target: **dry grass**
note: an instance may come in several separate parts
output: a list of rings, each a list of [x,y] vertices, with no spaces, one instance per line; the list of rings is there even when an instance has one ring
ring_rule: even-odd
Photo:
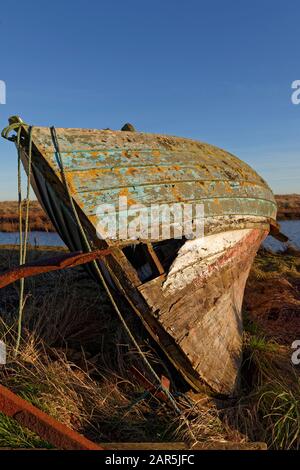
[[[300,382],[299,369],[292,364],[291,359],[292,350],[291,343],[296,339],[300,339],[300,257],[295,255],[276,255],[261,251],[257,256],[248,281],[244,302],[246,320],[245,325],[246,330],[244,344],[244,362],[242,372],[242,384],[239,398],[236,404],[226,410],[224,418],[230,426],[239,429],[241,433],[247,435],[250,440],[261,440],[266,442],[270,448],[279,449],[300,449]]]
[[[245,359],[243,367],[243,387],[240,398],[234,406],[225,410],[224,417],[229,426],[237,428],[251,440],[260,440],[266,442],[271,449],[300,449],[300,379],[298,371],[291,363],[291,352],[289,348],[267,340],[262,336],[250,335],[248,332],[245,336]]]
[[[295,338],[300,338],[300,256],[287,254],[283,255],[269,253],[265,251],[261,251],[257,256],[247,283],[244,300],[244,307],[248,317],[255,321],[267,338],[275,340],[284,344],[290,345]]]
[[[277,217],[279,220],[298,219],[300,218],[300,194],[291,194],[287,195],[275,195],[276,202],[278,206],[278,213]]]
[[[191,445],[196,441],[266,441],[271,448],[300,448],[299,374],[290,361],[290,338],[296,339],[299,330],[291,329],[299,317],[298,303],[299,258],[289,255],[270,255],[262,251],[257,258],[248,283],[245,304],[247,320],[246,325],[244,362],[240,390],[234,399],[217,400],[205,394],[188,394],[170,365],[160,357],[139,323],[129,312],[125,314],[141,347],[159,375],[163,373],[170,378],[174,395],[182,413],[181,417],[176,416],[172,408],[147,393],[130,372],[133,365],[151,380],[149,372],[132,346],[117,319],[104,292],[89,279],[82,268],[46,274],[26,281],[26,304],[24,322],[23,341],[17,359],[12,353],[15,342],[14,331],[18,291],[16,286],[9,286],[0,293],[0,314],[3,321],[1,335],[9,345],[9,362],[0,372],[1,382],[53,416],[97,442],[125,441],[134,442],[183,440]],[[46,446],[36,435],[19,428],[10,420],[0,415],[0,446],[29,447]],[[17,263],[17,254],[12,250],[1,250],[0,265],[2,269]],[[270,305],[276,304],[279,314],[276,320],[269,317]],[[31,252],[32,259],[44,254],[40,252]],[[281,290],[287,281],[290,287],[286,290]],[[286,320],[290,320],[289,327],[285,329]]]
[[[5,232],[17,232],[19,229],[18,204],[17,201],[0,201],[0,231]],[[30,205],[30,209],[29,224],[32,231],[48,231],[52,232],[55,231],[53,226],[48,217],[40,205],[38,201],[31,201]]]
[[[9,346],[9,360],[6,366],[0,370],[0,379],[2,383],[53,416],[97,442],[114,441],[140,442],[184,440],[189,441],[228,440],[228,431],[219,418],[216,406],[211,402],[209,406],[201,402],[197,403],[185,397],[181,385],[177,384],[174,372],[160,357],[138,321],[127,311],[126,318],[133,329],[141,347],[158,374],[162,373],[170,378],[177,402],[183,415],[179,420],[172,408],[146,392],[132,374],[130,369],[134,366],[153,382],[152,377],[128,339],[117,319],[104,292],[89,279],[82,268],[60,272],[50,273],[26,281],[27,296],[24,320],[23,340],[19,354],[16,359],[13,354],[15,321],[18,292],[15,286],[5,288],[0,299],[0,314],[3,320],[1,336]],[[16,254],[11,250],[3,250],[0,254],[0,265],[14,265],[17,261]],[[17,443],[16,435],[12,432],[15,447]],[[34,258],[41,255],[32,252],[30,256]],[[18,443],[24,447],[24,438]],[[0,444],[1,440],[1,421],[0,417]],[[34,442],[29,439],[29,447]]]

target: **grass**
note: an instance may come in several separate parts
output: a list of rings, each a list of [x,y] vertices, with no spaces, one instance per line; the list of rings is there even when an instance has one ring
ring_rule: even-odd
[[[259,327],[267,338],[289,345],[300,336],[300,256],[295,254],[272,254],[265,251],[261,250],[256,258],[245,290],[244,305],[245,312]]]
[[[5,232],[16,232],[19,230],[18,201],[0,201],[0,231]],[[30,201],[30,211],[29,224],[32,231],[49,231],[53,232],[55,230],[47,215],[45,213],[38,201]]]
[[[262,420],[265,427],[265,434],[270,442],[270,446],[276,449],[300,449],[300,401],[299,392],[292,390],[286,386],[282,380],[279,380],[261,390],[258,402],[258,409],[262,416]],[[297,376],[296,381],[299,389],[299,379]]]
[[[14,356],[16,307],[18,298],[18,289],[13,285],[5,288],[0,299],[0,315],[3,320],[0,335],[8,346],[8,362],[0,371],[0,379],[3,384],[54,417],[96,442],[128,441],[135,442],[160,442],[182,439],[189,441],[228,440],[228,431],[220,419],[215,405],[189,401],[183,393],[175,396],[185,419],[178,419],[172,408],[147,393],[130,371],[134,366],[153,382],[153,380],[136,350],[132,347],[105,294],[97,285],[93,283],[82,268],[61,272],[50,273],[26,280],[26,304],[24,318],[23,340],[18,356]],[[169,376],[174,390],[181,390],[172,380],[173,373],[155,350],[150,339],[144,335],[144,330],[136,319],[126,312],[127,322],[133,327],[140,346],[158,373]],[[1,266],[17,264],[17,253],[11,250],[1,250],[0,255]],[[13,446],[25,446],[23,438],[18,444],[18,437],[12,429]],[[41,256],[42,252],[31,252],[31,259]],[[11,444],[7,435],[7,446]]]
[[[4,289],[0,298],[0,336],[8,345],[8,363],[0,369],[0,379],[2,383],[38,407],[96,442],[158,442],[182,440],[191,444],[196,441],[265,441],[271,449],[298,449],[300,445],[300,387],[298,370],[291,363],[291,339],[300,338],[300,329],[298,304],[299,258],[293,255],[270,255],[262,251],[258,256],[250,276],[245,298],[245,312],[244,359],[241,376],[241,384],[236,398],[217,400],[205,393],[190,395],[176,379],[174,371],[159,355],[137,320],[126,311],[126,317],[134,331],[140,345],[159,375],[163,374],[169,376],[182,417],[176,416],[170,407],[146,392],[131,373],[131,367],[135,367],[152,380],[138,354],[130,344],[104,292],[89,279],[82,268],[46,274],[26,281],[26,303],[22,344],[18,357],[14,356],[16,308],[19,290],[13,285]],[[32,433],[20,429],[14,422],[0,414],[0,445],[8,447],[45,447],[45,443]],[[13,250],[0,250],[0,269],[17,264],[17,253]],[[30,256],[33,260],[45,254],[41,251],[31,251]],[[276,319],[274,313],[276,307],[278,315]]]
[[[253,265],[249,282],[253,282],[256,280],[265,280],[285,277],[292,280],[300,279],[300,257],[299,253],[291,254],[288,251],[283,257],[282,254],[271,253],[267,251],[262,249],[258,254]]]
[[[13,419],[8,417],[0,412],[0,447],[10,448],[14,449],[19,448],[51,448],[51,446],[46,442],[42,440],[36,435],[32,432],[21,426]]]
[[[277,216],[279,220],[288,219],[300,219],[300,194],[290,194],[288,195],[277,195],[275,196],[278,209],[278,214]]]
[[[299,371],[291,364],[291,350],[288,346],[266,338],[259,326],[248,319],[244,336],[244,360],[242,368],[242,383],[239,397],[234,405],[225,410],[224,417],[229,426],[237,428],[242,434],[247,436],[250,440],[266,442],[269,449],[300,449],[300,380]]]
[[[223,417],[230,427],[238,429],[240,433],[253,441],[265,441],[270,449],[300,449],[300,384],[299,369],[291,363],[291,345],[294,340],[300,338],[300,256],[293,254],[272,254],[262,250],[257,255],[248,280],[244,301],[245,332],[244,337],[244,360],[242,368],[242,383],[236,402],[226,408]]]
[[[69,360],[65,354],[58,350],[45,351],[43,344],[34,340],[31,333],[23,340],[18,357],[13,356],[13,348],[9,348],[8,364],[0,370],[1,383],[58,420],[97,442],[126,441],[136,442],[167,441],[182,439],[188,442],[226,439],[227,432],[218,415],[216,407],[207,407],[199,403],[189,403],[184,396],[177,399],[183,414],[189,421],[188,427],[185,420],[177,418],[172,409],[149,394],[133,378],[128,367],[132,363],[136,363],[141,370],[142,364],[133,351],[129,351],[120,361],[119,366],[112,369],[95,368],[94,361],[86,361],[86,370]],[[41,447],[43,443],[27,434],[19,436],[19,428],[9,427],[10,433],[4,433],[1,441],[1,427],[6,428],[6,417],[0,415],[0,445],[16,447],[30,447],[34,445]],[[11,333],[7,333],[7,327],[3,326],[2,337],[5,330],[6,343]]]

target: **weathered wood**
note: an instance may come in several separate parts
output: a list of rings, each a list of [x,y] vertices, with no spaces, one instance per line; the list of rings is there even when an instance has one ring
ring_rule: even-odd
[[[185,379],[197,390],[203,389],[203,379],[219,393],[232,393],[240,359],[241,327],[241,304],[244,286],[256,249],[276,217],[276,205],[271,190],[260,176],[246,164],[227,152],[207,144],[180,138],[139,133],[76,129],[57,129],[56,133],[70,191],[80,218],[93,249],[114,247],[114,252],[103,259],[101,266],[105,275],[124,297],[150,333]],[[174,273],[175,261],[167,274],[142,286],[142,282],[121,249],[126,244],[133,244],[131,239],[98,238],[96,230],[99,223],[98,205],[113,204],[117,213],[123,213],[125,209],[115,206],[121,197],[126,197],[128,205],[143,203],[147,209],[153,204],[202,204],[204,208],[204,234],[209,236],[248,229],[251,234],[245,242],[234,247],[225,247],[222,254],[215,252],[206,267],[199,252],[193,267],[188,265]],[[68,247],[72,250],[82,249],[82,240],[68,200],[59,162],[48,128],[33,128],[32,184],[39,198]],[[26,170],[27,163],[28,128],[24,124],[22,132],[22,158]],[[146,243],[173,238],[168,236],[147,234],[139,239]],[[162,215],[158,219],[161,230],[174,222]]]
[[[112,443],[100,443],[104,447],[108,450],[133,450],[131,451],[146,450],[161,451],[166,450],[181,451],[192,450],[192,451],[209,450],[267,450],[267,444],[263,442],[234,442],[213,441],[209,442],[199,442],[192,447],[183,442],[161,442],[155,443],[151,442],[145,443],[130,443],[132,442],[122,443],[118,442]]]
[[[276,206],[272,193],[260,176],[246,164],[227,152],[207,144],[186,139],[167,136],[106,130],[66,129],[57,129],[57,134],[60,144],[60,149],[69,184],[76,202],[90,220],[95,215],[100,204],[114,204],[118,212],[119,196],[126,196],[129,204],[153,204],[187,202],[203,203],[206,217],[242,214],[275,218]],[[36,127],[33,132],[34,143],[56,175],[61,181],[61,174],[49,129]]]
[[[147,243],[147,247],[150,255],[154,262],[157,268],[160,275],[164,274],[164,269],[158,257],[157,256],[155,251],[151,243]]]
[[[173,338],[189,359],[195,371],[215,390],[223,394],[231,394],[234,390],[240,365],[242,342],[242,323],[241,308],[245,283],[254,257],[262,239],[266,236],[266,232],[259,230],[246,230],[207,237],[203,240],[189,242],[181,248],[173,265],[165,279],[155,279],[138,288],[147,302],[157,314],[158,321]]]

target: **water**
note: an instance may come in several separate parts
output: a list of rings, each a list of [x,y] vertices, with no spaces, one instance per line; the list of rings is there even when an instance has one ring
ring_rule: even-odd
[[[277,252],[284,251],[289,244],[300,250],[300,220],[289,220],[280,222],[281,231],[288,236],[290,240],[287,244],[280,242],[272,237],[267,237],[263,244],[264,247],[272,251]],[[35,231],[29,233],[29,243],[35,246],[65,246],[63,242],[57,233],[49,232],[43,232]],[[16,232],[10,233],[0,232],[0,245],[5,245],[3,244],[12,245],[19,244],[19,234]]]
[[[292,246],[300,251],[300,220],[288,220],[286,221],[280,221],[280,228],[281,232],[285,234],[289,238],[289,242],[283,243],[269,236],[267,238],[263,243],[264,247],[274,252],[281,252],[285,250],[288,246]]]
[[[29,243],[34,246],[51,246],[56,247],[65,246],[63,242],[57,233],[37,231],[29,232]],[[12,245],[19,244],[19,233],[17,232],[5,233],[7,232],[0,232],[0,245]]]

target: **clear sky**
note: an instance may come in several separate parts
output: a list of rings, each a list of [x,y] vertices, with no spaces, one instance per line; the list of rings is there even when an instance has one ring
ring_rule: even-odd
[[[211,143],[230,151],[249,163],[265,178],[276,193],[300,192],[300,107],[291,103],[291,83],[300,78],[300,1],[253,0],[249,2],[234,0],[138,0],[15,1],[2,9],[0,17],[0,42],[1,46],[0,79],[7,83],[7,103],[0,106],[0,128],[6,125],[8,116],[18,114],[29,124],[64,127],[83,127],[119,129],[127,121],[133,123],[138,130],[190,137]],[[12,144],[0,139],[0,199],[16,199],[16,150]]]

